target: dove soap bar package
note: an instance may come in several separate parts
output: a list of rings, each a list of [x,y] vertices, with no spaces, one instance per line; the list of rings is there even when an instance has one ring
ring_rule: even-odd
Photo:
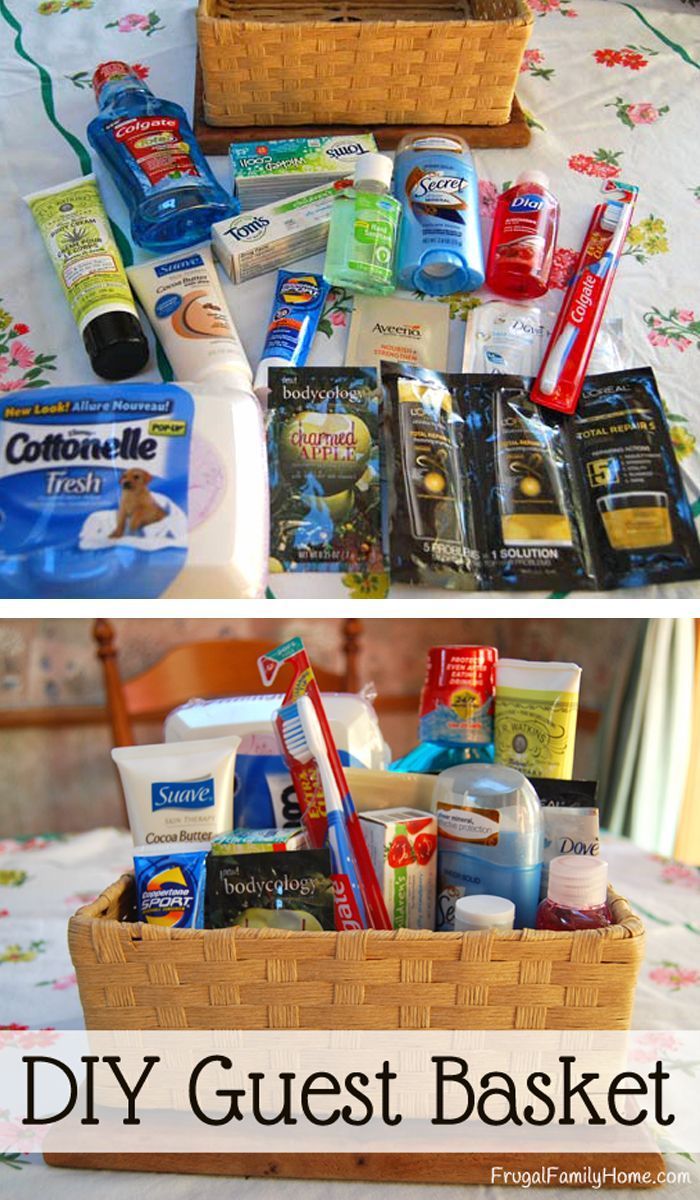
[[[599,825],[599,815],[597,807],[559,807],[543,806],[542,812],[544,832],[543,865],[540,898],[546,898],[549,877],[549,865],[554,858],[569,854],[597,856],[600,850]],[[537,791],[538,780],[532,781]]]
[[[133,598],[207,596],[255,598],[264,589],[267,484],[261,412],[251,392],[229,388],[144,383],[98,387],[46,388],[39,399],[35,391],[17,392],[0,402],[0,509],[7,516],[0,533],[0,598]]]

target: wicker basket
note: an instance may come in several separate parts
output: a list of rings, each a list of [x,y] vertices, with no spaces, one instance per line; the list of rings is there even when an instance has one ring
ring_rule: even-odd
[[[524,0],[350,0],[340,3],[244,0],[199,0],[198,39],[204,86],[205,121],[212,125],[259,125],[358,124],[368,127],[387,124],[496,125],[508,123],[522,57],[530,35],[533,16]]]
[[[637,974],[644,952],[644,929],[624,899],[609,892],[616,924],[606,929],[569,933],[552,933],[529,930],[506,933],[354,932],[302,933],[232,928],[224,930],[171,930],[133,921],[133,876],[124,875],[91,904],[81,908],[69,923],[69,943],[88,1029],[450,1029],[628,1029]]]

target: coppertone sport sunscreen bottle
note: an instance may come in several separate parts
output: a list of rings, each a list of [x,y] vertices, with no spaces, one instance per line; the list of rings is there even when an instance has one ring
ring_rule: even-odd
[[[403,208],[398,257],[399,287],[436,296],[474,290],[483,284],[485,277],[479,213],[478,179],[472,155],[465,141],[459,137],[417,133],[406,135],[399,144],[395,161],[394,192]]]

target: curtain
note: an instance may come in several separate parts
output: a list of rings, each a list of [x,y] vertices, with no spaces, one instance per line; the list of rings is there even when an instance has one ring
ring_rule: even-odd
[[[700,866],[700,758],[698,754],[700,747],[700,620],[696,619],[694,623],[696,635],[694,697],[692,717],[691,748],[690,762],[675,848],[675,857],[680,861],[689,865]]]
[[[601,823],[613,833],[625,835],[641,848],[667,856],[673,855],[691,757],[694,694],[695,634],[693,618],[654,618],[642,624],[630,666],[618,682],[603,720],[599,745],[599,767]]]

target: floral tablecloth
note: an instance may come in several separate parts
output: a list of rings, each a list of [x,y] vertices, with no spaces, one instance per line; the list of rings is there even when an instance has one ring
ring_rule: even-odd
[[[75,979],[66,944],[66,922],[73,910],[93,897],[131,865],[131,838],[124,832],[106,828],[75,836],[0,841],[0,1028],[82,1028],[82,1016]],[[624,839],[605,837],[603,847],[613,883],[644,920],[648,932],[647,955],[638,984],[633,1024],[640,1029],[696,1029],[700,1012],[700,872],[641,851]],[[74,1200],[109,1182],[108,1197],[144,1195],[155,1200],[191,1195],[193,1186],[183,1178],[137,1176],[53,1170],[30,1158],[3,1156],[2,1116],[0,1112],[0,1187],[9,1182],[12,1197],[34,1199],[37,1188],[47,1188],[53,1200]],[[398,1185],[343,1184],[297,1183],[275,1180],[275,1200],[297,1200],[302,1188],[306,1200],[377,1200],[389,1191],[396,1200],[411,1200],[416,1190]],[[691,1183],[670,1188],[667,1194],[689,1200],[700,1195],[700,1163],[675,1155],[667,1157],[667,1168],[690,1171]],[[261,1200],[271,1194],[267,1181],[236,1181],[237,1200]],[[230,1196],[231,1181],[208,1180],[207,1196]],[[466,1189],[442,1187],[435,1191],[435,1200],[456,1200]],[[491,1200],[502,1200],[509,1193],[483,1189]],[[574,1198],[585,1193],[566,1190]],[[534,1189],[532,1195],[547,1195]]]
[[[700,374],[700,296],[698,292],[697,218],[700,201],[700,171],[694,149],[700,58],[700,27],[695,0],[649,0],[636,4],[612,0],[529,0],[536,19],[518,90],[532,128],[531,146],[518,150],[490,150],[477,153],[485,238],[498,192],[527,165],[546,170],[562,205],[562,222],[550,296],[559,303],[603,179],[618,178],[639,184],[641,193],[608,313],[623,320],[628,365],[650,364],[656,372],[693,503],[700,492],[700,454],[696,445],[700,424],[694,399]],[[22,195],[92,170],[85,129],[95,110],[89,77],[99,60],[127,59],[158,93],[190,106],[194,81],[195,7],[193,0],[153,0],[153,9],[129,12],[134,0],[0,0],[0,150],[4,167],[0,207],[0,393],[54,383],[79,384],[91,378],[85,354]],[[384,596],[389,581],[379,568],[374,574],[272,576],[272,590],[276,596]],[[259,358],[271,302],[274,274],[235,287],[226,281],[226,293],[252,363]],[[311,360],[317,364],[342,362],[350,297],[332,295]],[[489,294],[452,297],[451,368],[459,369],[465,317]],[[129,228],[125,208],[100,165],[96,168],[109,210],[122,233]],[[699,582],[646,591],[648,595],[699,596]],[[223,159],[213,161],[223,181],[227,179],[227,165]],[[145,378],[159,379],[160,355]],[[425,596],[429,593],[393,588],[392,594]],[[306,260],[310,269],[322,265],[319,258]],[[127,257],[132,253],[125,235],[121,240]]]

